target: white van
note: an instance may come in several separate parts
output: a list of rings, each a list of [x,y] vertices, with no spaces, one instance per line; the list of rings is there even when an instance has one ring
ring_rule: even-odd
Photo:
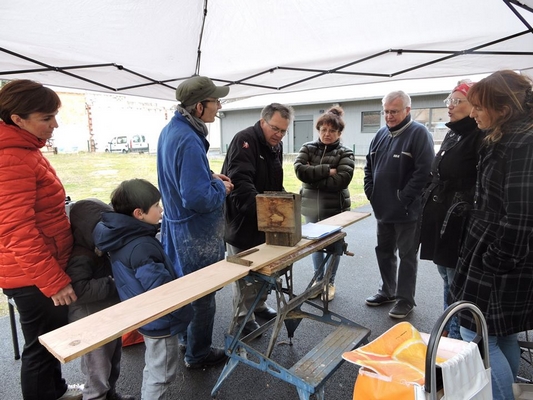
[[[144,153],[145,152],[149,152],[149,145],[146,141],[145,136],[136,134],[129,138],[126,136],[117,136],[112,139],[108,144],[104,152],[119,152],[123,153],[134,152]]]

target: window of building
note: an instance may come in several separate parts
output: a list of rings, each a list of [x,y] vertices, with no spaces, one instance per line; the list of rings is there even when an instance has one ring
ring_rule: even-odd
[[[380,125],[381,117],[380,111],[368,111],[362,112],[361,119],[362,123],[361,130],[362,133],[374,133],[380,129]]]
[[[435,145],[440,145],[448,129],[444,124],[449,121],[447,113],[448,112],[447,108],[431,108],[429,109],[412,109],[411,114],[412,118],[426,126],[431,134],[432,134]]]

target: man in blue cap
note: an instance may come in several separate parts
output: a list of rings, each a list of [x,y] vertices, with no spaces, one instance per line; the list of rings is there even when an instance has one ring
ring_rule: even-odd
[[[209,77],[195,76],[182,82],[176,90],[176,98],[180,103],[173,117],[161,133],[158,143],[158,154],[157,161],[159,189],[161,193],[164,211],[161,229],[161,238],[163,246],[173,263],[179,276],[186,275],[219,261],[224,258],[224,223],[223,208],[226,197],[233,189],[233,185],[227,176],[213,173],[210,169],[207,152],[209,148],[207,123],[213,122],[218,111],[221,107],[219,99],[229,94],[229,86],[216,86]],[[211,346],[216,305],[214,292],[192,302],[194,315],[186,331],[180,334],[180,346],[185,352],[185,364],[187,368],[205,368],[219,364],[226,359],[224,349]]]

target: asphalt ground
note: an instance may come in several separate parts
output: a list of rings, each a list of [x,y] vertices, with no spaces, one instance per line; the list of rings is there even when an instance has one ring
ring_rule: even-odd
[[[371,330],[370,341],[400,321],[389,317],[388,313],[393,303],[378,307],[365,306],[365,298],[375,293],[378,287],[379,275],[374,249],[376,241],[376,220],[371,216],[345,229],[348,249],[356,255],[342,257],[336,279],[336,296],[329,306],[331,310]],[[299,399],[295,387],[265,372],[240,364],[224,382],[216,396],[217,400],[288,399]],[[442,281],[434,264],[428,261],[419,261],[416,298],[417,306],[406,319],[421,332],[430,332],[442,311]],[[203,370],[188,370],[181,362],[177,379],[171,386],[171,399],[190,400],[212,399],[211,392],[224,366]],[[278,344],[273,351],[272,359],[284,366],[290,367],[328,334],[332,328],[324,324],[304,320],[296,330],[292,345]],[[0,361],[2,366],[0,370],[0,400],[20,400],[20,360],[14,360],[9,320],[8,316],[0,318]],[[144,344],[138,344],[123,349],[120,378],[117,385],[118,392],[140,397],[142,370],[144,366]],[[357,366],[345,361],[325,384],[325,398],[339,400],[352,399],[354,383],[357,375]],[[228,285],[217,293],[217,308],[213,345],[223,346],[225,334],[231,320],[232,308],[232,290]],[[293,275],[296,292],[302,291],[312,278],[312,259],[308,257],[294,264]],[[63,374],[69,383],[83,383],[83,377],[79,367],[79,359],[63,365]],[[267,334],[253,343],[260,348],[266,348],[268,341]],[[283,327],[278,340],[282,342],[287,341],[287,332]],[[371,212],[370,206],[363,206],[356,211]],[[275,306],[275,299],[272,294],[268,303]],[[22,347],[23,339],[19,329],[19,342]]]

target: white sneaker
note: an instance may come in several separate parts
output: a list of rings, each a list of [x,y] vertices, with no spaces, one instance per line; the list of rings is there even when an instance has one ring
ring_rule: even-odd
[[[81,400],[82,398],[82,393],[84,388],[84,384],[69,384],[65,393],[59,398],[56,400]]]
[[[335,287],[333,283],[329,283],[327,286],[327,290],[328,300],[329,301],[333,300],[335,295]],[[323,293],[321,296],[322,301],[325,301],[326,299],[326,298]]]

